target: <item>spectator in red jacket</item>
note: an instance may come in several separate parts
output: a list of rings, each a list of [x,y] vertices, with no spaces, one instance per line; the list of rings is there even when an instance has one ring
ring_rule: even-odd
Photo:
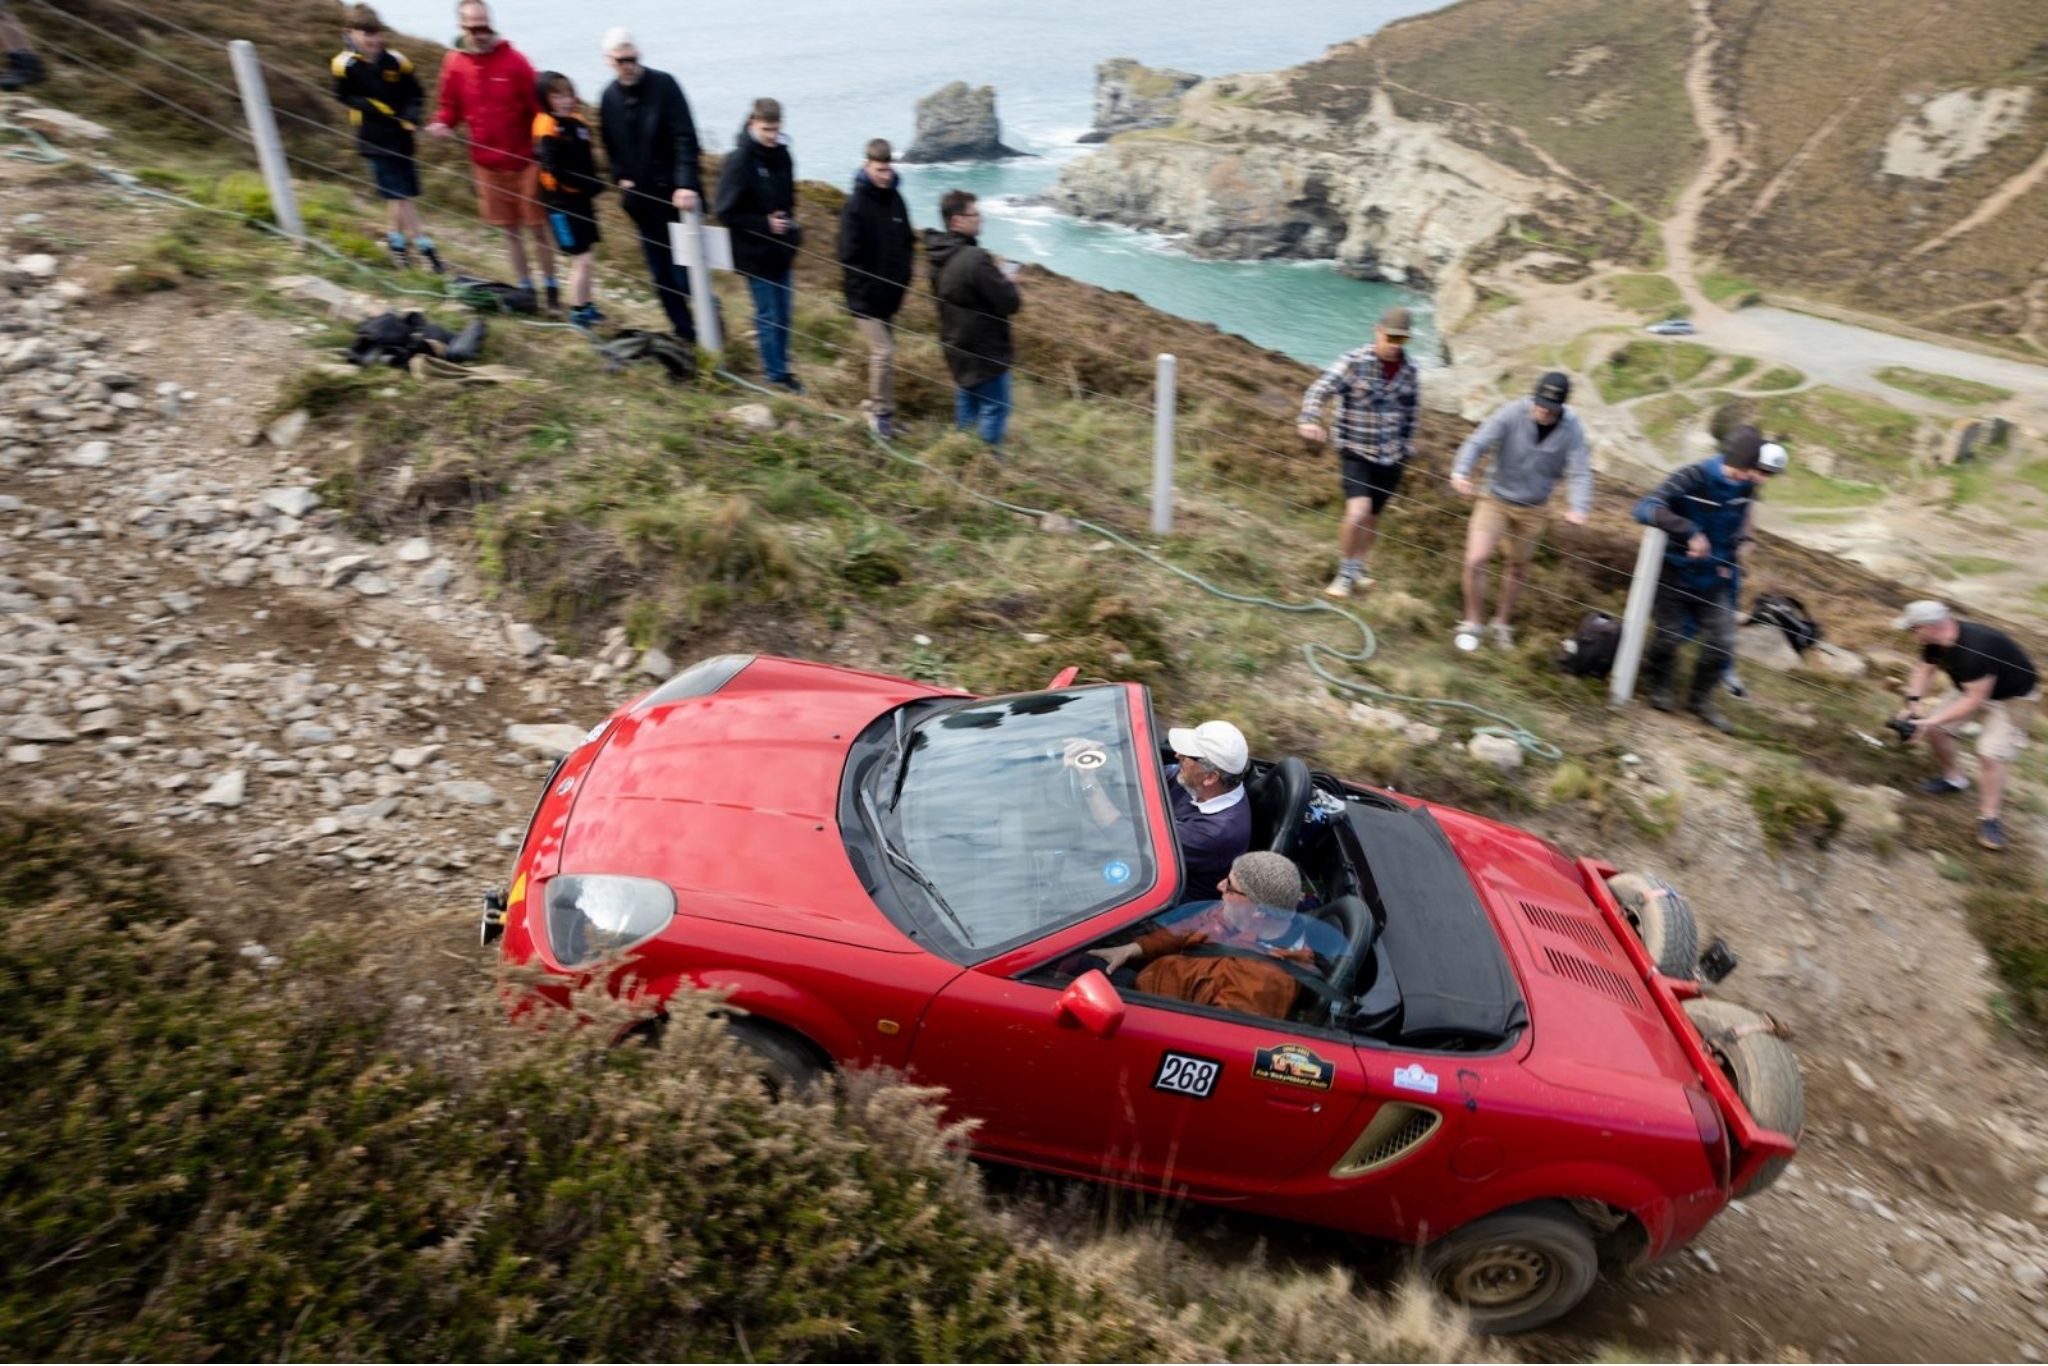
[[[533,288],[525,238],[531,236],[545,284],[547,306],[551,311],[559,308],[559,288],[554,276],[554,251],[548,235],[532,138],[535,117],[542,113],[533,66],[493,26],[488,5],[479,0],[464,0],[456,10],[462,32],[443,63],[436,116],[427,131],[435,137],[447,138],[465,124],[482,219],[506,232],[509,263],[516,283]]]

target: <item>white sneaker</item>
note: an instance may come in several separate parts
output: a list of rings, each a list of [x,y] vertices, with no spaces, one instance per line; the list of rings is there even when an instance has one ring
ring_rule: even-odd
[[[1326,595],[1333,598],[1344,599],[1351,597],[1354,591],[1354,580],[1338,574],[1323,590]]]
[[[1511,651],[1516,643],[1512,626],[1506,623],[1495,622],[1487,625],[1487,636],[1497,648]]]
[[[1479,623],[1468,621],[1459,621],[1454,634],[1454,644],[1460,651],[1471,652],[1477,651],[1481,643],[1482,629]]]

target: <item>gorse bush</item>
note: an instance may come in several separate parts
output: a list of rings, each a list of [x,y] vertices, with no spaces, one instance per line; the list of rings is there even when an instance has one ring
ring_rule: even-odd
[[[0,1037],[10,1084],[0,1096],[0,1235],[9,1251],[0,1293],[0,1356],[31,1359],[1130,1359],[1331,1354],[1335,1346],[1421,1360],[1471,1353],[1455,1322],[1412,1303],[1396,1318],[1337,1279],[1318,1278],[1315,1315],[1262,1313],[1266,1303],[1309,1303],[1305,1279],[1210,1272],[1217,1293],[1158,1304],[1127,1288],[1139,1263],[1162,1273],[1179,1254],[1142,1238],[1064,1258],[991,1209],[927,1092],[881,1076],[855,1077],[826,1100],[777,1104],[759,1087],[703,1004],[678,1007],[658,1048],[608,1047],[625,1009],[586,1001],[595,1028],[541,1032],[478,1010],[488,1052],[426,1048],[347,933],[303,940],[266,967],[179,906],[168,869],[136,851],[101,846],[77,817],[0,814],[0,906],[10,925],[10,952],[0,963]]]

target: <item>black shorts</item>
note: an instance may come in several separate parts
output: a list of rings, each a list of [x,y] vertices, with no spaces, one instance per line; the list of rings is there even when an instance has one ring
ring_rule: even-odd
[[[587,213],[550,207],[547,217],[550,232],[556,246],[566,255],[573,257],[588,253],[600,240],[599,228],[595,218]]]
[[[1343,490],[1345,498],[1368,498],[1372,513],[1378,514],[1397,490],[1402,480],[1405,462],[1374,462],[1346,453],[1340,459]]]
[[[372,173],[378,197],[386,201],[418,199],[420,193],[420,184],[415,161],[409,158],[387,155],[366,155],[364,159]]]

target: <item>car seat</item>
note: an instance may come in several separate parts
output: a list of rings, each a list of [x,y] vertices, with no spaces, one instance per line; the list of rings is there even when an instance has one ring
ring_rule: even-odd
[[[1293,857],[1308,806],[1313,797],[1313,783],[1308,765],[1298,757],[1288,756],[1248,775],[1245,786],[1252,817],[1251,849],[1266,849]]]

